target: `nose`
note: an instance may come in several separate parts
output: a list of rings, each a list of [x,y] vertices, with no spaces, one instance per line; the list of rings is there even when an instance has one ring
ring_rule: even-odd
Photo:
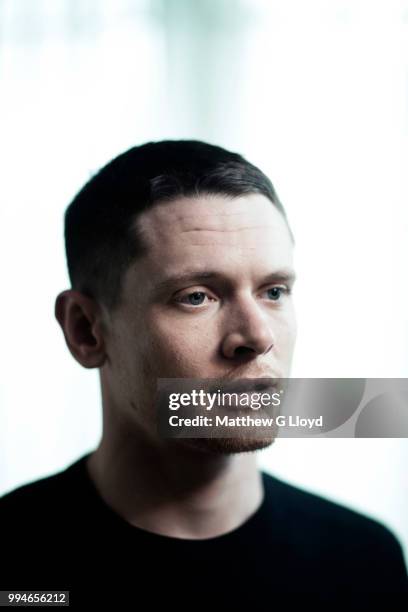
[[[252,299],[242,304],[231,317],[228,323],[229,330],[223,339],[221,349],[224,356],[229,359],[235,359],[239,357],[254,357],[268,353],[274,346],[275,339],[267,319],[260,309]]]

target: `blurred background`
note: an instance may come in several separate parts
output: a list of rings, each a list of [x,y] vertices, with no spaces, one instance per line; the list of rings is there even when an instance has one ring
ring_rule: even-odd
[[[293,377],[408,377],[408,293],[407,286],[408,236],[407,177],[408,124],[408,0],[145,0],[0,0],[0,249],[1,275],[0,494],[28,481],[59,471],[96,446],[102,430],[98,371],[84,369],[71,357],[54,316],[54,297],[68,286],[63,240],[63,212],[83,183],[110,159],[134,144],[169,138],[201,139],[241,153],[269,174],[286,209],[296,238],[298,283],[295,291],[299,332]],[[281,478],[352,507],[386,523],[408,550],[408,439],[284,439],[259,455],[262,467]]]

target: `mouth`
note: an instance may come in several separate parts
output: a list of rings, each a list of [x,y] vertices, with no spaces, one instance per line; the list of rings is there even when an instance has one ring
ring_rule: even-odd
[[[270,392],[277,388],[278,380],[273,378],[254,378],[252,379],[248,378],[246,379],[239,379],[231,381],[220,381],[219,386],[213,386],[208,390],[214,393],[218,391],[226,393],[238,393],[236,394],[259,392]]]
[[[253,413],[255,410],[258,414],[263,411],[267,412],[271,410],[271,406],[267,407],[263,402],[261,406],[258,405],[256,409],[253,406],[253,394],[266,394],[270,396],[276,392],[278,388],[278,379],[270,378],[257,378],[251,379],[247,379],[239,379],[231,381],[220,381],[220,385],[211,387],[210,392],[218,395],[217,409],[225,414],[227,412],[232,411],[238,415],[245,415]],[[224,394],[229,397],[226,401]],[[255,400],[259,403],[259,397]]]

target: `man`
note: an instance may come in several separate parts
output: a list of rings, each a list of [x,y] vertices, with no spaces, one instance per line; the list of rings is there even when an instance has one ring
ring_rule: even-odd
[[[69,589],[71,607],[95,602],[125,605],[147,597],[151,606],[163,596],[166,603],[194,607],[203,602],[210,607],[222,602],[232,606],[302,602],[306,606],[346,602],[349,608],[386,600],[393,610],[406,604],[406,573],[399,543],[383,525],[258,471],[254,451],[270,444],[274,438],[164,438],[158,433],[155,401],[158,379],[214,379],[226,380],[289,377],[296,332],[292,292],[294,279],[293,240],[285,212],[268,177],[239,155],[199,141],[166,141],[134,147],[109,163],[84,186],[66,211],[65,226],[67,261],[72,288],[57,295],[55,313],[72,356],[85,368],[99,368],[103,409],[103,436],[97,449],[58,474],[16,489],[0,501],[1,532],[4,545],[1,589]]]

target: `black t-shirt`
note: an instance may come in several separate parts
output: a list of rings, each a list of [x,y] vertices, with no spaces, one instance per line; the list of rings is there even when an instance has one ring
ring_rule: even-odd
[[[368,610],[383,603],[387,610],[408,610],[408,582],[400,544],[388,529],[376,521],[263,473],[265,496],[259,509],[240,527],[224,535],[204,540],[186,540],[154,534],[131,525],[110,508],[98,494],[88,474],[85,455],[62,472],[23,486],[0,498],[0,590],[70,590],[70,608],[90,605],[106,605],[118,610],[155,608],[156,604],[192,610],[202,607],[213,610],[224,604],[230,609],[245,609],[249,606],[285,609],[298,603],[303,609],[332,609],[340,604],[349,609]]]

